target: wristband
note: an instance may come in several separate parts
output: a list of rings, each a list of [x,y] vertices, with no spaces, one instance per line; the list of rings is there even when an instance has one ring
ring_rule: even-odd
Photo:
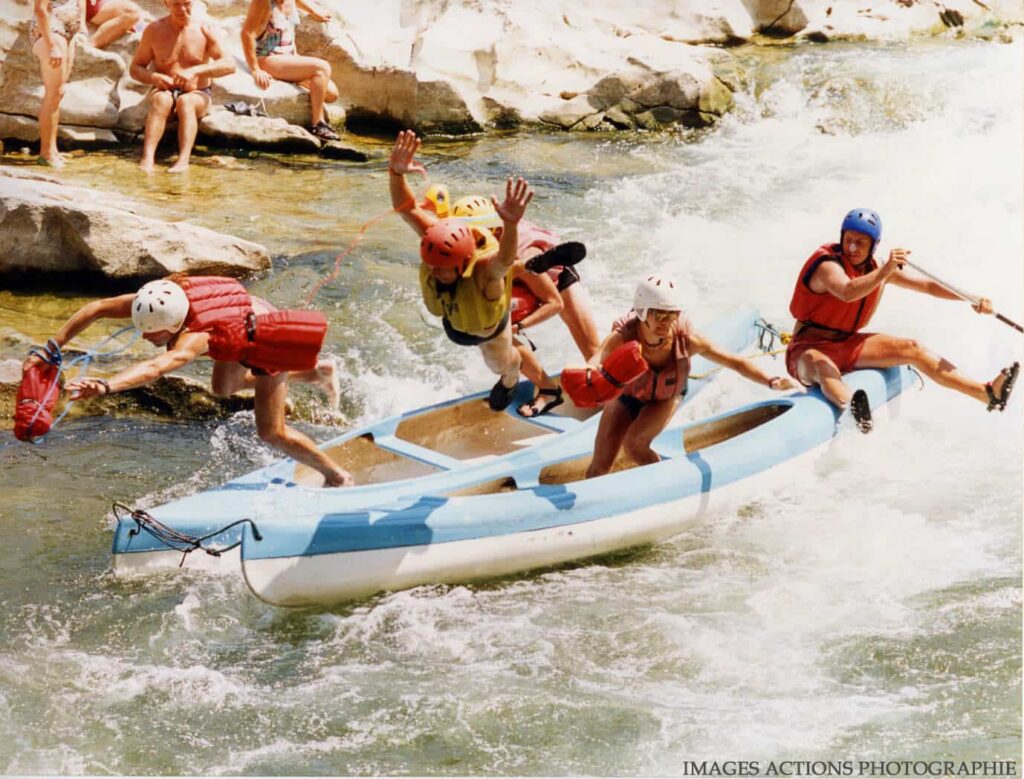
[[[92,380],[103,386],[104,390],[104,395],[108,395],[111,394],[111,391],[109,383],[106,379],[100,378],[96,378]]]
[[[404,173],[401,173],[393,169],[389,163],[387,169],[390,175],[393,175],[401,177],[404,176]]]
[[[773,384],[777,381],[781,381],[782,377],[778,376],[774,376],[768,380],[767,385],[769,389],[773,389]]]

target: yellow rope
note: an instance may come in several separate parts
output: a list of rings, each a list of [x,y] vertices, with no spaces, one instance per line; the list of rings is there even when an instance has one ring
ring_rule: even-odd
[[[708,371],[702,374],[690,374],[689,379],[694,380],[699,380],[707,378],[713,374],[723,369],[724,366],[719,366]],[[752,359],[765,356],[772,356],[785,353],[787,349],[777,349],[772,351],[762,352],[747,356],[748,359]],[[788,342],[788,337],[787,340],[783,341],[784,343]]]

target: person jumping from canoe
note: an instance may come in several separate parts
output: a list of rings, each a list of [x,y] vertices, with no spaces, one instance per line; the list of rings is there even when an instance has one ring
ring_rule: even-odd
[[[431,314],[441,317],[447,337],[458,345],[479,347],[489,369],[500,377],[491,390],[488,402],[492,410],[503,411],[511,401],[518,383],[521,364],[520,353],[513,347],[510,317],[510,302],[519,223],[533,195],[527,181],[508,179],[504,201],[493,203],[505,229],[496,249],[485,245],[478,250],[478,238],[487,235],[453,219],[438,219],[435,214],[419,205],[405,178],[408,173],[425,171],[414,157],[422,143],[411,130],[399,134],[391,155],[388,168],[390,193],[393,207],[421,238],[419,280],[424,303]]]
[[[686,392],[692,356],[702,355],[738,373],[748,379],[778,391],[794,390],[798,385],[787,377],[771,376],[750,359],[726,351],[695,330],[683,312],[680,284],[668,277],[653,275],[639,282],[635,292],[633,310],[613,323],[612,330],[588,364],[586,384],[590,387],[602,381],[607,393],[595,441],[594,455],[587,471],[587,479],[610,472],[622,448],[637,465],[660,462],[660,457],[651,447],[652,440],[665,428]],[[632,376],[627,382],[608,381],[618,372],[611,364],[617,362],[627,369],[621,376]],[[568,368],[563,374],[563,389],[567,384]]]
[[[580,242],[562,242],[556,234],[523,219],[520,223],[511,304],[513,340],[522,360],[522,372],[537,388],[537,397],[517,408],[520,415],[530,417],[546,414],[563,403],[562,393],[557,383],[548,376],[534,353],[535,348],[525,335],[524,330],[538,325],[556,315],[561,315],[585,361],[590,359],[600,346],[600,337],[590,309],[589,301],[576,266],[586,255],[586,247]],[[500,237],[502,233],[501,223],[490,200],[482,195],[468,195],[451,203],[448,188],[436,183],[427,190],[422,206],[441,218],[452,217],[469,221],[477,235]]]
[[[864,208],[851,210],[842,221],[839,243],[823,245],[805,261],[795,285],[789,309],[797,321],[786,355],[787,372],[806,386],[819,385],[825,397],[842,410],[849,407],[860,430],[870,432],[872,424],[868,395],[861,389],[853,393],[841,377],[845,373],[862,368],[884,368],[909,363],[937,383],[986,403],[988,410],[1004,410],[1020,369],[1017,361],[1001,371],[990,383],[979,383],[963,375],[950,362],[928,350],[915,340],[878,333],[860,332],[868,324],[888,283],[944,299],[960,299],[938,283],[912,274],[904,267],[911,251],[901,248],[892,249],[885,264],[879,266],[873,256],[882,235],[881,218],[875,211]],[[982,296],[973,307],[978,313],[993,314],[992,301]]]
[[[284,424],[288,379],[319,385],[325,390],[332,405],[337,404],[338,382],[333,361],[318,358],[328,324],[323,314],[312,311],[279,311],[262,299],[250,295],[238,281],[225,277],[176,275],[146,284],[137,292],[89,302],[70,317],[53,338],[61,347],[99,319],[130,319],[148,343],[167,349],[165,353],[123,370],[108,379],[82,378],[67,383],[71,400],[113,394],[150,383],[208,353],[214,362],[211,386],[215,395],[229,395],[249,386],[255,389],[255,422],[260,439],[323,474],[327,487],[353,486],[353,478],[318,449],[310,438]]]

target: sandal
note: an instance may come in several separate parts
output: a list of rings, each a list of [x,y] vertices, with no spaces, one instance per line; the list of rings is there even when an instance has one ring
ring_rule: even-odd
[[[552,268],[561,266],[565,267],[573,266],[586,257],[586,245],[573,241],[560,244],[545,252],[531,258],[525,262],[525,266],[528,271],[537,274],[545,273]]]
[[[522,405],[517,409],[517,413],[524,418],[532,418],[541,416],[547,414],[555,408],[564,403],[562,388],[556,387],[548,389],[539,389],[536,397],[531,401]],[[549,396],[553,400],[547,401],[542,399]],[[537,405],[539,401],[542,404],[539,409]],[[524,413],[527,411],[531,413]]]
[[[860,389],[854,392],[850,402],[851,413],[859,429],[865,434],[870,433],[873,427],[873,421],[868,396],[864,390]]]
[[[989,399],[987,410],[990,411],[997,409],[1003,411],[1012,391],[1020,369],[1019,362],[1014,362],[1013,364],[1001,370],[999,374],[1005,378],[997,395],[993,386],[994,382],[989,382],[985,384],[986,393]]]
[[[491,389],[488,400],[488,404],[491,410],[498,411],[502,411],[508,407],[516,391],[518,384],[511,387],[505,387],[500,378]]]
[[[337,141],[341,138],[326,121],[321,121],[312,127],[310,131],[312,135],[322,141]]]

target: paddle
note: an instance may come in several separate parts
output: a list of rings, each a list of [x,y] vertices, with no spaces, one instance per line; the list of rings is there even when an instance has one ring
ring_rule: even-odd
[[[975,305],[979,304],[979,298],[964,292],[944,281],[918,265],[908,260],[904,263],[916,270],[941,286],[948,291],[960,298]],[[1011,320],[997,312],[993,312],[994,316],[999,320],[1018,331],[1024,333],[1024,327]]]

